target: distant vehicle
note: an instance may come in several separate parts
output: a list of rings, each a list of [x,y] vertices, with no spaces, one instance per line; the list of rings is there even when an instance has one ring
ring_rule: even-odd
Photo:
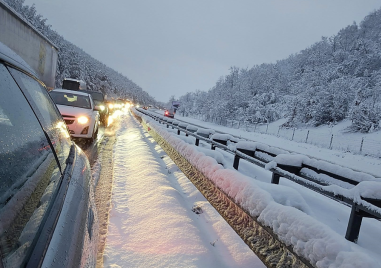
[[[37,79],[34,72],[17,54],[0,42],[0,79],[1,83],[0,98],[0,267],[66,267],[95,267],[98,243],[98,223],[94,197],[94,189],[89,162],[86,156],[71,140],[64,121],[42,82]]]
[[[89,142],[93,142],[97,137],[99,125],[99,115],[98,111],[100,110],[99,106],[95,106],[93,101],[91,95],[85,92],[61,89],[55,89],[49,92],[50,95],[57,106],[69,129],[69,132],[72,137],[79,138],[86,138]]]
[[[166,109],[164,112],[164,116],[172,118],[174,118],[175,113],[173,109]]]
[[[114,110],[118,110],[122,109],[125,105],[125,102],[121,99],[117,99],[115,100],[114,100],[113,104],[113,108]]]
[[[85,82],[82,80],[69,78],[65,78],[63,81],[62,86],[63,89],[74,90],[85,90],[87,89],[86,82]]]
[[[87,90],[81,90],[81,92],[85,92],[91,95],[92,98],[96,106],[99,106],[100,110],[99,112],[100,116],[100,120],[104,126],[107,126],[108,122],[109,112],[109,108],[106,102],[104,94],[102,92]]]

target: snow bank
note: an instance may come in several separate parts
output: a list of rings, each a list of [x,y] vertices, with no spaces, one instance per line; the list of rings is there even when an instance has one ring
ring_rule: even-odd
[[[381,182],[381,179],[365,173],[351,170],[351,169],[332,164],[325,161],[313,159],[303,155],[293,154],[279,154],[272,160],[276,163],[269,164],[267,167],[269,168],[274,167],[278,164],[283,165],[288,165],[297,167],[301,167],[305,165],[337,175],[343,177],[350,179],[356,182],[369,181],[374,181]],[[314,177],[320,180],[328,182],[336,181],[338,180],[331,177],[326,174],[318,174],[312,170],[308,170],[308,167],[304,167],[302,171],[306,174],[310,174]],[[341,185],[346,185],[345,183]]]
[[[352,267],[356,268],[369,267],[380,267],[378,263],[371,258],[364,249],[346,240],[328,227],[310,216],[310,212],[302,197],[294,194],[292,190],[275,185],[260,183],[233,170],[223,168],[215,159],[205,155],[192,146],[188,145],[178,138],[172,135],[160,126],[156,124],[150,124],[167,142],[200,171],[253,217],[258,217],[258,221],[272,229],[285,244],[292,247],[296,253],[304,257],[315,266],[321,268],[338,267],[343,268]],[[373,182],[363,182],[351,190],[352,196],[359,196],[364,194],[368,197],[379,197],[381,191],[381,185]],[[278,161],[284,164],[302,165],[304,158],[296,155],[279,156]],[[273,166],[278,163],[274,161],[267,166]],[[216,138],[221,138],[219,133]]]
[[[217,161],[217,163],[223,165],[225,167],[229,166],[229,164],[225,159],[223,155],[219,152],[214,150],[212,150],[205,148],[199,147],[198,146],[197,151],[201,152],[205,155],[211,157]]]

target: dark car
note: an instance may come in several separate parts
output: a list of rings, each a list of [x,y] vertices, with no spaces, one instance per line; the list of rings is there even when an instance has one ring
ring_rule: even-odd
[[[109,108],[105,100],[105,97],[103,93],[102,92],[87,90],[81,90],[81,92],[85,92],[90,94],[96,106],[99,106],[100,110],[99,112],[100,116],[100,120],[103,125],[106,126],[107,126],[108,122],[109,112]]]
[[[173,109],[166,109],[164,112],[164,116],[172,118],[174,118],[175,113]]]
[[[89,162],[85,155],[71,140],[64,121],[42,82],[38,80],[36,74],[17,54],[0,42],[0,207],[0,267],[71,267],[96,266],[96,260],[98,233],[98,224],[94,199],[94,187]]]

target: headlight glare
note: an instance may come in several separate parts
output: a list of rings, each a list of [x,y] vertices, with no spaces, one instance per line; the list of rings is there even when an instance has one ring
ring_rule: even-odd
[[[89,118],[85,116],[82,116],[78,118],[78,122],[81,124],[86,124],[89,120]]]

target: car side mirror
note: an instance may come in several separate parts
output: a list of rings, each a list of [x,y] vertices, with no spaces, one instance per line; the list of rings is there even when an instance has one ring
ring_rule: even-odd
[[[100,106],[95,106],[93,110],[96,111],[101,111],[101,110]]]

